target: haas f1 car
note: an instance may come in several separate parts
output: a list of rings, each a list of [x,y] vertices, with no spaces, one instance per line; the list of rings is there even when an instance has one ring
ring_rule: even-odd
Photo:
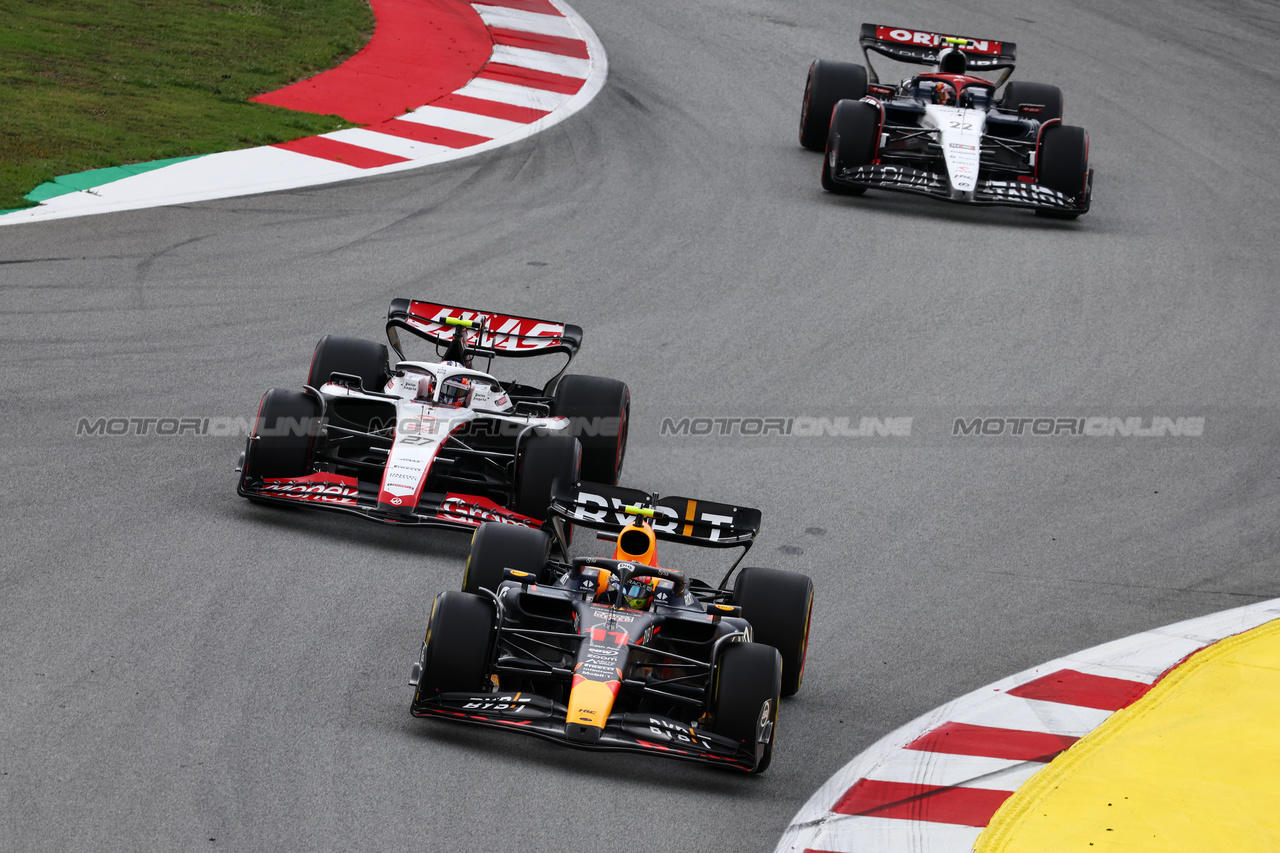
[[[1063,100],[1060,89],[1050,85],[1007,80],[1014,68],[1017,47],[1011,43],[864,24],[859,38],[867,66],[824,60],[812,62],[805,91],[799,138],[803,147],[825,153],[821,176],[822,187],[833,193],[857,195],[874,188],[922,194],[954,202],[1025,207],[1056,218],[1074,218],[1090,209],[1093,173],[1089,165],[1089,138],[1085,129],[1062,124]],[[871,52],[904,63],[933,66],[931,71],[907,78],[895,86],[881,84],[871,60]],[[973,73],[1004,71],[996,81],[989,81]]]
[[[239,464],[238,494],[252,500],[341,511],[392,524],[471,529],[486,520],[537,528],[544,522],[554,480],[587,477],[615,485],[625,456],[630,400],[628,386],[617,380],[564,373],[582,341],[582,328],[572,325],[397,298],[387,312],[386,335],[399,360],[391,365],[387,345],[357,338],[326,336],[316,345],[306,386],[302,390],[272,389],[263,396],[254,428]],[[495,357],[525,357],[560,353],[568,358],[544,388],[499,379],[472,366],[480,358],[489,369]],[[406,360],[399,333],[411,333],[435,345],[440,361]]]
[[[644,752],[755,773],[764,772],[772,757],[780,697],[799,690],[804,668],[814,587],[807,576],[768,568],[746,567],[727,585],[759,531],[759,510],[678,497],[659,497],[635,490],[566,480],[558,482],[544,530],[485,523],[474,534],[461,591],[445,591],[436,597],[419,658],[409,678],[416,691],[411,713],[521,731],[578,748]],[[741,547],[743,551],[716,588],[657,562],[657,540],[716,548]],[[599,538],[616,542],[613,558],[570,557],[566,536],[570,524],[596,530]]]

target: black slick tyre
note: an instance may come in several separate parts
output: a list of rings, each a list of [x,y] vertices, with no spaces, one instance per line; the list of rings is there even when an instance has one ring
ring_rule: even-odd
[[[1089,168],[1088,158],[1089,138],[1086,131],[1079,127],[1056,124],[1043,130],[1037,160],[1037,183],[1073,198],[1081,198],[1084,194]],[[1036,213],[1057,218],[1075,218],[1080,214],[1071,212],[1037,209]]]
[[[813,599],[813,584],[809,577],[798,573],[763,567],[743,568],[734,582],[733,603],[742,608],[742,615],[752,626],[755,642],[772,646],[780,652],[782,663],[782,695],[794,695],[799,689],[803,678]]]
[[[572,483],[580,478],[581,447],[577,439],[566,435],[532,435],[521,446],[515,481],[516,501],[516,511],[528,517],[543,521],[547,518],[552,486],[556,478]]]
[[[602,377],[579,375],[566,375],[558,382],[553,395],[552,415],[571,418],[574,433],[582,447],[581,476],[584,480],[611,485],[618,483],[625,455],[630,413],[630,396],[628,386],[620,381]]]
[[[1061,89],[1054,85],[1020,81],[1012,81],[1006,85],[1001,101],[1001,108],[1008,112],[1017,113],[1023,104],[1041,108],[1038,113],[1031,113],[1030,117],[1037,119],[1042,123],[1062,118],[1064,105]]]
[[[824,189],[837,194],[858,195],[864,194],[867,188],[840,184],[832,177],[841,171],[871,164],[878,146],[879,110],[867,102],[846,100],[838,103],[832,113],[821,176],[821,182]]]
[[[366,391],[383,392],[390,376],[388,361],[389,357],[386,345],[359,338],[331,335],[326,335],[317,343],[309,371],[307,385],[319,389],[336,372],[359,376]]]
[[[246,479],[299,477],[310,474],[315,440],[319,425],[321,409],[319,401],[307,392],[276,388],[268,391],[263,396],[255,423],[253,436],[248,443],[243,474]]]
[[[462,588],[464,592],[478,594],[483,590],[496,591],[507,568],[528,573],[538,578],[549,560],[551,538],[544,531],[498,522],[485,522],[478,527],[473,536],[465,568]]]
[[[438,595],[434,601],[426,635],[423,659],[424,667],[419,680],[416,702],[443,692],[480,692],[488,686],[488,667],[496,614],[495,604],[489,598],[456,591],[447,591]]]
[[[804,148],[815,151],[823,151],[832,112],[836,104],[843,99],[859,100],[867,94],[868,75],[865,66],[855,64],[828,60],[816,60],[811,64],[807,78],[800,122],[799,141]]]
[[[766,742],[757,746],[759,758],[752,772],[761,773],[770,765],[775,737],[782,673],[781,658],[775,648],[757,643],[730,643],[721,655],[714,682],[711,709],[714,722],[711,727],[715,733],[745,744],[756,745],[763,725],[769,726]]]

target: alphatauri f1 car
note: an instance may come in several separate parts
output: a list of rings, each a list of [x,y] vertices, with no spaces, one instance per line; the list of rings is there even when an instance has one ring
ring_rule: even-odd
[[[822,187],[834,193],[857,195],[874,188],[922,194],[954,202],[1025,207],[1053,217],[1074,218],[1090,209],[1093,173],[1089,165],[1089,136],[1083,128],[1063,125],[1063,97],[1057,86],[1008,80],[1014,68],[1015,44],[868,24],[862,24],[860,42],[867,66],[824,60],[811,63],[801,116],[800,142],[806,149],[826,151],[821,174]],[[933,66],[933,70],[907,78],[896,86],[882,85],[871,61],[871,52],[900,62]],[[995,82],[971,75],[971,71],[1004,71]]]
[[[461,591],[446,591],[435,597],[425,639],[409,680],[416,690],[411,709],[414,716],[434,716],[520,731],[579,748],[646,752],[756,773],[771,763],[780,697],[799,690],[806,656],[813,589],[809,577],[759,566],[741,569],[731,588],[727,584],[759,531],[759,510],[678,497],[661,497],[616,486],[558,481],[544,530],[485,523],[475,531]],[[741,547],[744,551],[715,588],[656,561],[656,540],[711,547]],[[612,558],[570,557],[566,535],[571,524],[587,527],[617,545]]]
[[[391,366],[387,345],[356,338],[327,335],[316,345],[306,385],[302,390],[272,389],[263,396],[254,427],[239,464],[238,494],[255,501],[307,506],[351,513],[390,524],[466,528],[493,521],[536,528],[545,520],[553,481],[589,477],[615,485],[625,456],[630,400],[628,387],[618,380],[564,373],[584,338],[578,326],[397,298],[389,306],[386,335],[399,360]],[[499,379],[473,367],[474,360],[533,356],[548,354],[568,356],[558,373],[542,388]],[[440,361],[406,360],[399,332],[404,331],[435,345]]]

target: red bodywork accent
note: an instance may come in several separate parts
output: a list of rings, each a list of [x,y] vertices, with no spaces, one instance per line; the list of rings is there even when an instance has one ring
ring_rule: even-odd
[[[964,38],[971,46],[957,46],[962,52],[986,55],[998,55],[1002,53],[1003,43],[998,41],[975,39],[925,31],[917,31],[900,28],[877,26],[875,38],[880,41],[929,47],[943,47],[942,38]]]
[[[300,477],[288,478],[264,478],[263,485],[257,493],[306,502],[313,502],[348,505],[355,505],[358,492],[357,479],[353,477],[328,473],[316,473]]]
[[[472,495],[448,493],[442,502],[436,517],[446,520],[478,526],[482,521],[497,521],[513,524],[518,524],[536,528],[542,526],[539,521],[499,505],[487,498]],[[457,508],[451,511],[450,507]]]
[[[486,330],[484,345],[497,350],[536,350],[559,344],[565,331],[564,324],[487,312],[483,312],[419,301],[412,301],[406,322],[441,342],[451,341],[458,327],[445,325],[442,321],[446,318],[452,318],[485,322]],[[464,329],[469,344],[478,345],[478,332]]]

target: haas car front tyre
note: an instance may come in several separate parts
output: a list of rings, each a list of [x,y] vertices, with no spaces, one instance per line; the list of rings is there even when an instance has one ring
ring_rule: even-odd
[[[332,335],[326,335],[318,342],[314,351],[307,384],[317,389],[329,381],[330,376],[335,372],[359,376],[366,391],[383,392],[389,379],[388,352],[386,345],[358,338]]]
[[[1088,179],[1089,167],[1088,159],[1089,139],[1087,132],[1079,127],[1056,124],[1043,130],[1037,160],[1037,182],[1041,185],[1083,202]],[[1075,219],[1080,213],[1037,208],[1036,213],[1053,217]]]
[[[307,392],[284,389],[272,389],[264,394],[254,426],[254,432],[247,445],[243,470],[243,480],[301,477],[310,474],[316,434],[318,430],[321,411],[320,402]]]
[[[618,482],[626,451],[630,409],[629,387],[621,381],[600,377],[580,375],[566,375],[557,384],[553,397],[552,415],[570,418],[572,434],[578,438],[582,448],[581,479],[615,486]]]
[[[1042,123],[1062,118],[1064,105],[1063,97],[1059,87],[1047,84],[1019,81],[1012,81],[1006,85],[1001,102],[1002,110],[1017,113],[1024,105],[1038,111],[1028,112],[1029,117],[1037,119]]]
[[[879,110],[870,104],[862,101],[845,100],[838,103],[832,113],[821,175],[821,184],[824,189],[837,194],[860,195],[866,191],[866,187],[852,186],[836,182],[835,177],[846,170],[872,164],[877,147],[880,118]]]
[[[735,582],[732,602],[742,608],[742,616],[752,625],[754,641],[776,648],[782,656],[782,695],[794,695],[800,688],[804,671],[813,598],[813,583],[806,575],[764,567],[747,567],[740,572]]]
[[[773,647],[758,643],[729,643],[722,654],[715,677],[711,707],[713,717],[712,732],[756,748],[757,759],[751,773],[762,773],[771,762],[781,690],[782,662],[779,653]]]
[[[582,453],[579,441],[572,436],[560,435],[533,435],[522,444],[516,477],[516,511],[526,516],[543,522],[547,519],[553,482],[558,478],[570,483],[579,480]]]
[[[473,535],[463,579],[463,592],[476,594],[483,590],[496,591],[504,576],[504,570],[508,568],[529,573],[537,579],[548,562],[551,538],[544,531],[498,522],[483,522]]]
[[[868,75],[865,67],[857,64],[825,60],[816,60],[811,64],[806,84],[800,124],[799,141],[804,148],[815,151],[822,151],[835,104],[844,99],[859,100],[867,94]]]
[[[423,649],[423,669],[419,678],[415,704],[445,692],[481,692],[489,685],[488,673],[491,644],[495,626],[496,610],[493,601],[488,598],[457,591],[447,591],[438,595],[434,601]]]

